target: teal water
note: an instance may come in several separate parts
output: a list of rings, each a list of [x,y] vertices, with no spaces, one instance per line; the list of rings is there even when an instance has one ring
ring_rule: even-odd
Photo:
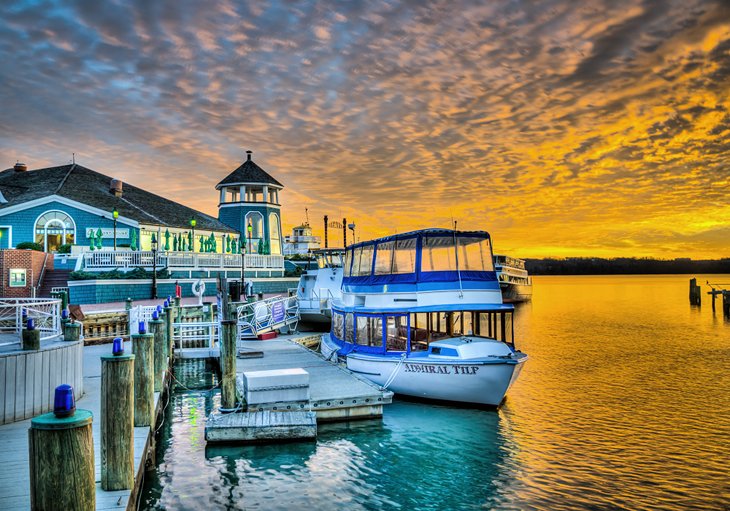
[[[730,324],[718,311],[713,315],[708,296],[701,308],[688,305],[688,276],[610,276],[602,277],[536,277],[533,302],[518,307],[516,330],[517,345],[531,357],[501,410],[485,411],[399,401],[386,408],[383,420],[320,426],[318,442],[244,447],[205,447],[204,418],[219,401],[215,374],[202,362],[184,362],[175,367],[178,385],[165,410],[165,423],[159,435],[156,468],[147,473],[141,509],[434,509],[596,510],[601,509],[730,510]],[[699,281],[730,283],[730,276],[698,276]]]

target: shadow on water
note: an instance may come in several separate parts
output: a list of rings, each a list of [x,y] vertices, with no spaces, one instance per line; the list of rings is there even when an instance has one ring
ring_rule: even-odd
[[[398,401],[386,408],[384,419],[320,425],[316,442],[239,446],[232,445],[206,446],[204,439],[204,418],[220,401],[219,389],[207,390],[218,383],[211,366],[198,364],[184,367],[177,364],[177,377],[183,385],[176,388],[165,411],[165,424],[158,436],[157,465],[147,476],[141,502],[143,509],[392,509],[480,509],[510,500],[517,466],[514,449],[504,437],[503,420],[499,412],[456,408],[448,406]],[[199,385],[202,390],[192,390],[192,385]]]

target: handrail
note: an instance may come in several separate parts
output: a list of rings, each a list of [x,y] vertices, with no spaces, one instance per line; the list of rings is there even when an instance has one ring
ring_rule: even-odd
[[[45,253],[44,261],[43,264],[37,285],[33,287],[33,292],[35,298],[39,292],[41,288],[44,277],[45,276],[47,260],[49,255],[49,253]]]
[[[34,319],[36,329],[41,331],[41,341],[61,335],[60,316],[61,299],[33,298],[0,298],[0,332],[16,333],[19,337],[23,328],[23,311],[25,311],[28,318]],[[20,342],[20,337],[17,341],[8,344],[15,344]]]
[[[284,297],[276,296],[264,300],[238,305],[236,311],[239,339],[244,335],[250,335],[255,336],[266,331],[270,331],[280,327],[297,323],[299,319],[299,307],[297,298],[288,296]]]
[[[85,252],[81,258],[85,269],[103,270],[108,269],[120,269],[125,270],[140,267],[148,269],[154,267],[176,269],[181,268],[238,269],[242,266],[240,254],[203,253],[191,252],[163,252],[157,251],[156,255],[151,251],[123,251],[103,250],[92,252]],[[284,269],[284,257],[279,255],[245,254],[245,267],[252,269]]]

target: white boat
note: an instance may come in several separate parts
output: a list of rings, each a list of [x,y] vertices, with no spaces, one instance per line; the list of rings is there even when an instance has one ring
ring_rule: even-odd
[[[509,303],[529,301],[532,295],[532,280],[526,269],[524,260],[502,255],[494,255],[494,263],[504,302]]]
[[[313,252],[317,265],[316,269],[306,271],[300,278],[296,294],[299,304],[300,317],[302,321],[314,323],[329,323],[331,319],[331,310],[332,300],[341,297],[342,271],[345,250],[341,248],[327,248],[317,250]]]
[[[321,349],[324,357],[345,359],[348,369],[398,394],[420,398],[498,407],[520,372],[528,356],[515,349],[513,326],[513,306],[503,304],[499,285],[494,269],[490,237],[487,232],[428,229],[390,236],[349,246],[346,251],[341,299],[332,301],[332,331],[323,335]]]

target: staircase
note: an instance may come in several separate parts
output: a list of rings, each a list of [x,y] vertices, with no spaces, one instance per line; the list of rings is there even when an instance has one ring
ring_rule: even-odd
[[[61,287],[68,287],[68,280],[71,270],[52,270],[46,272],[44,276],[40,291],[37,296],[40,297],[50,297],[52,288]]]

